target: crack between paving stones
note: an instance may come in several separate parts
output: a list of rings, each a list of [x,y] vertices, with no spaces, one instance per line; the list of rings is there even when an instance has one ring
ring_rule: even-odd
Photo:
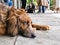
[[[17,41],[18,35],[17,36],[15,40],[13,45],[15,45]]]

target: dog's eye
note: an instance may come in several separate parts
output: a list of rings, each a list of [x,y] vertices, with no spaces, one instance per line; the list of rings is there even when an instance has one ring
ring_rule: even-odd
[[[23,22],[24,25],[28,23],[27,22]]]
[[[23,21],[24,25],[30,23],[28,22],[24,22]]]

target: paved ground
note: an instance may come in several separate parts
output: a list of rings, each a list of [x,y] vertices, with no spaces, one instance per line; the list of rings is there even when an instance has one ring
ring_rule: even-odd
[[[60,14],[56,14],[52,13],[53,14],[44,13],[46,14],[29,14],[29,15],[31,18],[33,22],[34,23],[44,25],[50,25],[50,30],[46,31],[37,31],[36,33],[37,37],[35,39],[27,38],[20,36],[12,37],[4,36],[0,36],[0,45],[60,45],[60,17],[59,16]]]

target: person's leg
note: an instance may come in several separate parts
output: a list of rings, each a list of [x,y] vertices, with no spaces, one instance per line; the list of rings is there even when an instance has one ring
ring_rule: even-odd
[[[22,8],[25,9],[26,5],[26,0],[21,0],[22,2]]]
[[[39,10],[38,13],[40,13],[42,8],[43,7],[39,6]]]
[[[47,6],[42,6],[42,13],[45,13],[46,7]]]
[[[25,9],[25,5],[23,4],[22,3],[22,8]]]
[[[25,9],[26,5],[26,3],[22,3],[22,7],[21,8]]]

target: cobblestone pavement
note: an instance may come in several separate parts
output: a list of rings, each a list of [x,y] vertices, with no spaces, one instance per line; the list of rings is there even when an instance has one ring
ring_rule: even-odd
[[[33,22],[33,23],[38,24],[45,25],[49,25],[50,26],[50,30],[46,31],[36,31],[36,35],[37,37],[33,39],[29,38],[27,38],[20,36],[12,37],[4,36],[0,36],[0,45],[60,45],[60,18],[57,18],[60,16],[57,17],[53,15],[60,15],[58,14],[53,14],[55,13],[51,14],[46,13],[44,14],[29,14],[29,15],[31,18]]]

